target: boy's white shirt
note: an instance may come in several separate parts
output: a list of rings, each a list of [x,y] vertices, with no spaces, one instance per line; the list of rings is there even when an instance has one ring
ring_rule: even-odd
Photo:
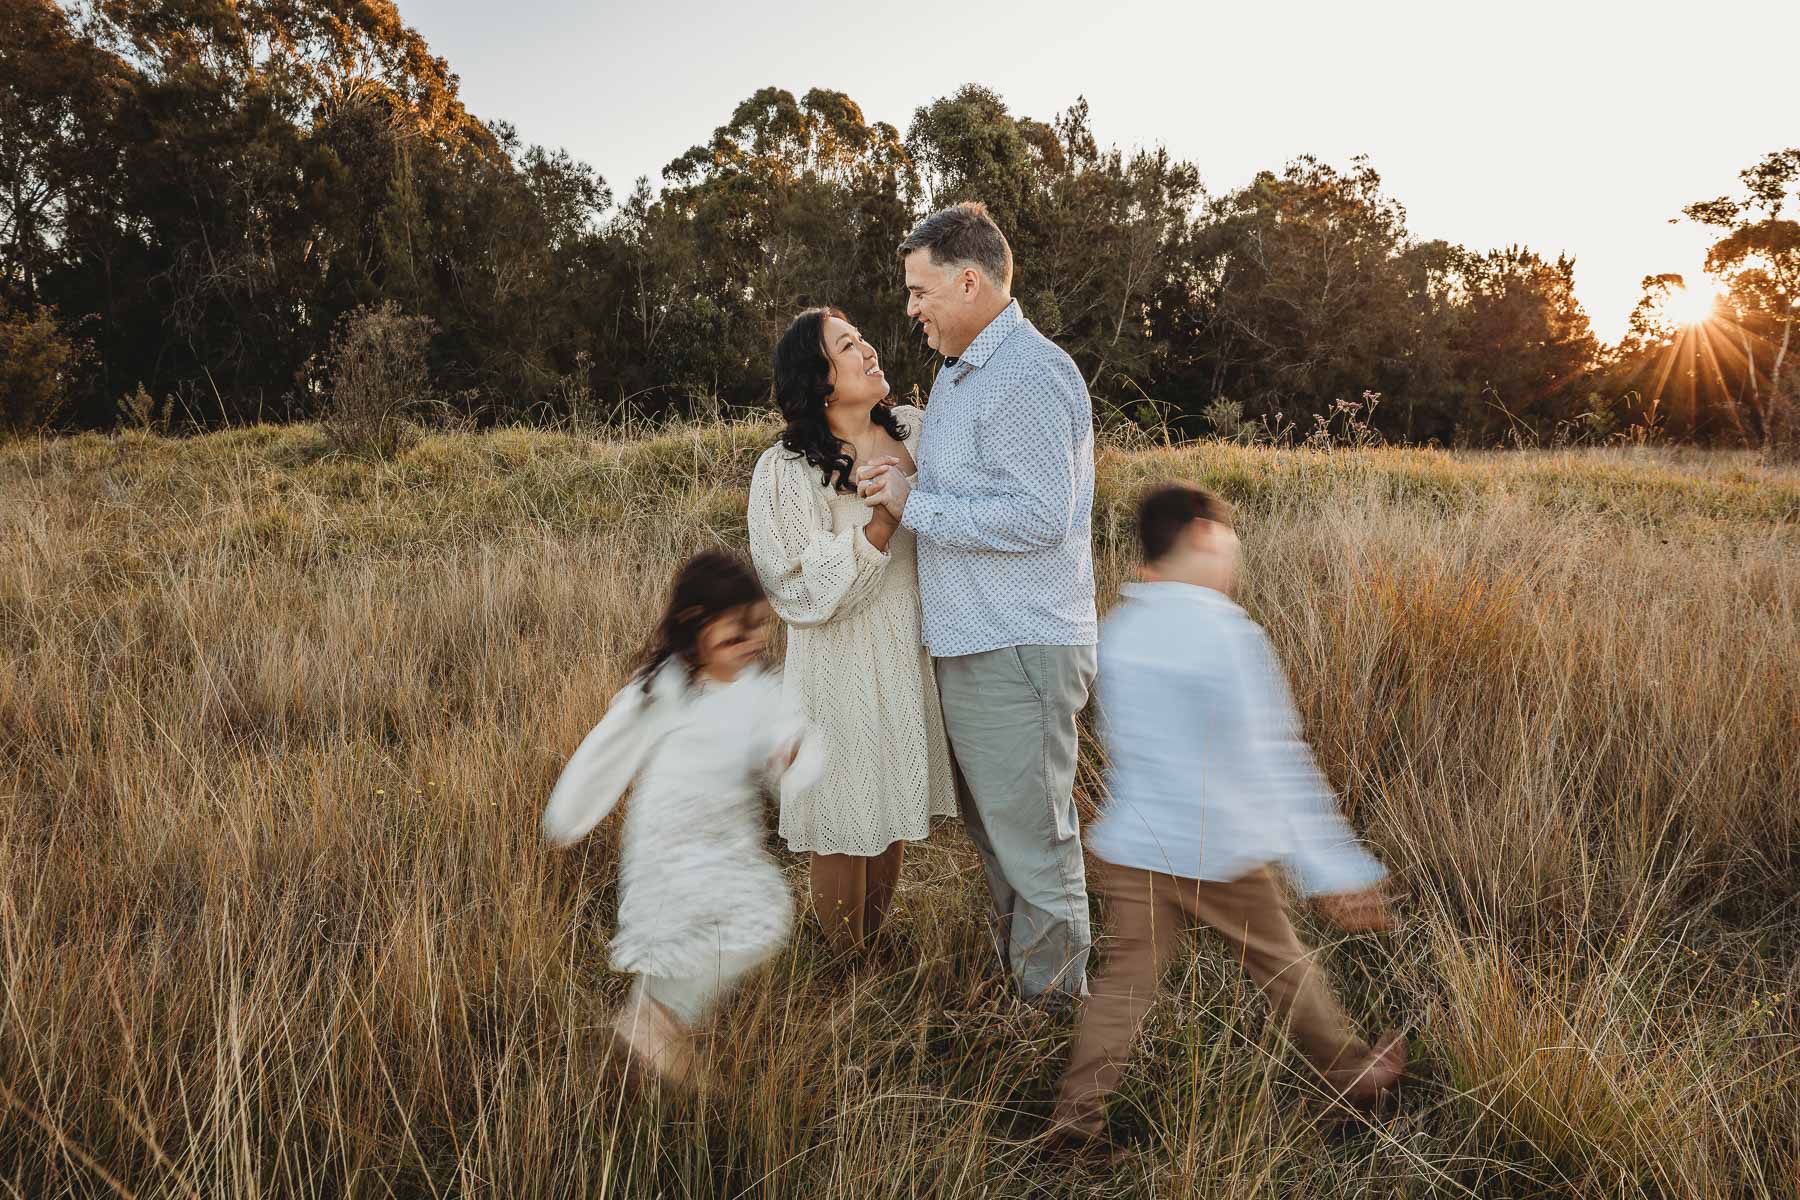
[[[1105,619],[1100,641],[1097,692],[1102,736],[1109,751],[1108,798],[1086,841],[1093,853],[1107,862],[1201,880],[1231,881],[1271,861],[1286,864],[1304,895],[1358,891],[1385,878],[1385,869],[1357,841],[1307,746],[1278,661],[1262,629],[1223,593],[1187,583],[1157,582],[1125,585],[1123,602]]]

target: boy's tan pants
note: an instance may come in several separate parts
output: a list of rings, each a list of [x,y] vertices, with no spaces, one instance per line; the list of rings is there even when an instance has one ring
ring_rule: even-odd
[[[1074,1050],[1058,1096],[1054,1121],[1078,1133],[1099,1134],[1104,1128],[1104,1101],[1119,1085],[1122,1066],[1156,995],[1160,976],[1192,927],[1205,924],[1220,934],[1251,977],[1261,986],[1277,1015],[1287,1021],[1294,1041],[1330,1087],[1340,1090],[1352,1083],[1371,1060],[1370,1048],[1355,1033],[1291,925],[1283,896],[1271,871],[1262,867],[1232,882],[1203,881],[1102,863],[1099,882],[1111,928],[1102,971],[1093,980]]]

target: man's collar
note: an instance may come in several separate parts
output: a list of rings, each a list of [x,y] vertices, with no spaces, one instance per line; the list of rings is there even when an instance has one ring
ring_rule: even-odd
[[[966,369],[978,368],[984,365],[1006,338],[1025,322],[1019,302],[1015,299],[999,314],[992,319],[961,354],[952,358],[946,357],[946,365]]]

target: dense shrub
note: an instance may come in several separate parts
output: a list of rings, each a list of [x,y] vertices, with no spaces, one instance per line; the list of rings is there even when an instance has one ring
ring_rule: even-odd
[[[360,307],[345,317],[333,339],[330,357],[330,400],[323,426],[331,446],[342,452],[364,457],[391,458],[410,447],[419,436],[414,416],[430,403],[431,393],[426,354],[436,325],[428,318],[408,315],[390,301],[376,308]]]
[[[77,343],[59,325],[51,309],[40,307],[29,310],[0,310],[0,430],[25,431],[43,428],[52,420],[65,399],[69,375],[78,357]]]

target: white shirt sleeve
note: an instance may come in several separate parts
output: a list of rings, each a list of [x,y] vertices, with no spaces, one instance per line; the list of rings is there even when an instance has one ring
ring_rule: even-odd
[[[635,679],[613,697],[603,718],[578,746],[555,785],[540,823],[544,837],[554,844],[566,845],[586,835],[613,810],[646,759],[654,741],[642,681]]]
[[[781,619],[795,627],[819,626],[854,608],[876,592],[890,558],[869,542],[861,528],[833,534],[829,509],[821,502],[809,476],[812,466],[779,450],[765,455],[757,464],[751,486],[748,519],[752,559],[774,610]]]
[[[1254,723],[1255,757],[1269,795],[1279,801],[1278,811],[1288,824],[1291,850],[1286,863],[1303,895],[1336,894],[1357,891],[1379,882],[1388,872],[1362,845],[1339,809],[1335,795],[1304,740],[1299,719],[1280,664],[1264,632],[1250,626],[1245,664],[1246,709]]]
[[[992,471],[992,492],[962,496],[913,490],[902,521],[921,538],[959,549],[1022,553],[1059,545],[1069,534],[1077,507],[1078,454],[1088,452],[1078,440],[1073,415],[1078,409],[1076,389],[1085,389],[1072,366],[1031,373],[1028,387],[1021,383],[1008,388],[978,417],[982,463]]]

